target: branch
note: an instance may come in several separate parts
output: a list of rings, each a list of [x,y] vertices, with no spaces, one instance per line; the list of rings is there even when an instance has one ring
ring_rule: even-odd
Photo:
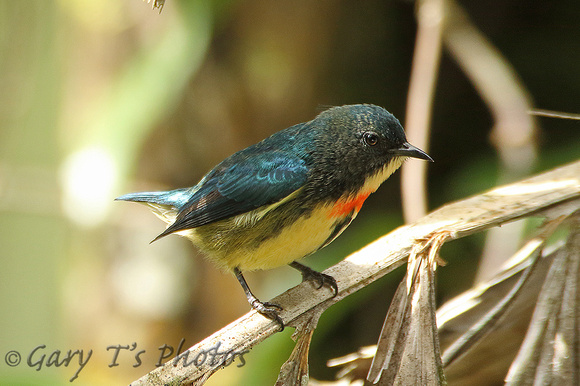
[[[494,189],[482,194],[444,206],[412,224],[400,227],[366,246],[325,271],[336,279],[339,289],[337,296],[332,299],[330,291],[312,289],[312,284],[305,282],[285,292],[272,300],[284,308],[280,315],[287,325],[294,326],[316,313],[320,313],[332,305],[390,272],[405,262],[414,244],[431,236],[436,233],[445,232],[453,239],[466,236],[501,224],[542,211],[554,205],[568,201],[573,205],[580,206],[580,202],[571,200],[580,199],[580,160],[526,180]],[[131,385],[186,384],[202,384],[212,374],[221,368],[223,363],[212,363],[208,361],[195,361],[199,356],[218,347],[220,352],[228,352],[230,361],[233,355],[243,353],[279,330],[277,324],[252,311],[192,347],[178,357],[137,380]]]
[[[531,174],[537,159],[536,126],[535,117],[528,113],[532,106],[532,100],[516,72],[510,64],[485,36],[478,30],[460,4],[454,0],[446,0],[446,24],[443,37],[446,47],[457,63],[469,79],[487,106],[494,120],[491,136],[491,142],[499,153],[501,161],[499,183],[511,182]],[[488,233],[475,282],[483,282],[494,276],[503,262],[517,250],[525,224],[521,222],[500,230],[495,229]]]
[[[444,9],[445,1],[441,0],[419,0],[417,4],[417,33],[407,103],[407,109],[405,117],[405,128],[408,140],[416,146],[428,152],[429,136],[429,127],[431,119],[434,95],[441,53],[442,37],[445,13]],[[427,213],[427,169],[428,163],[417,162],[403,164],[401,175],[401,184],[403,211],[406,222],[414,221],[423,216]]]

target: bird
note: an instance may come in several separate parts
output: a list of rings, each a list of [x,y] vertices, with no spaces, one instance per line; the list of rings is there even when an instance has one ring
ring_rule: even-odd
[[[263,270],[288,265],[300,271],[303,280],[315,281],[319,288],[328,287],[335,297],[338,292],[337,281],[331,276],[314,270],[298,261],[329,244],[344,231],[357,215],[368,196],[372,193],[410,157],[434,162],[428,154],[407,141],[404,130],[397,118],[382,107],[370,104],[356,104],[332,107],[320,113],[312,120],[286,128],[226,158],[206,174],[195,186],[167,191],[130,193],[115,199],[147,204],[158,217],[168,225],[152,242],[171,234],[177,234],[191,240],[207,258],[224,271],[233,273],[239,282],[251,307],[261,314],[277,322],[284,330],[284,324],[279,314],[282,308],[274,303],[260,301],[252,292],[243,275],[245,271]]]

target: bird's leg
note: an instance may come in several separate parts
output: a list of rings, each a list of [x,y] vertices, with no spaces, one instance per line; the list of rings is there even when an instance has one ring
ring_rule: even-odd
[[[254,296],[240,270],[237,267],[233,269],[237,279],[242,287],[244,291],[248,301],[252,308],[264,316],[275,321],[280,325],[281,329],[280,331],[283,331],[285,326],[284,323],[278,313],[283,308],[275,303],[266,302],[262,302]]]
[[[333,292],[333,297],[338,294],[338,286],[336,280],[331,276],[314,270],[298,262],[294,261],[288,265],[300,271],[302,275],[303,281],[310,280],[315,281],[318,285],[317,289],[319,289],[326,285],[326,286],[330,287]]]

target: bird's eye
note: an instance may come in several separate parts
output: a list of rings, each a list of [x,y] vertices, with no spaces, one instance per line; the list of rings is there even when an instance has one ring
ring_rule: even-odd
[[[379,142],[379,138],[377,134],[372,132],[366,132],[365,134],[364,132],[363,138],[365,143],[370,146],[374,146]]]

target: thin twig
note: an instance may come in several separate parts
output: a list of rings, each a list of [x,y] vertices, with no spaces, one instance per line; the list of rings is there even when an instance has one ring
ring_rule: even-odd
[[[580,114],[571,113],[554,111],[550,110],[542,109],[532,109],[528,111],[530,115],[545,117],[564,119],[575,120],[580,120]]]
[[[405,127],[408,139],[413,144],[426,151],[428,150],[429,126],[431,118],[433,99],[441,53],[441,38],[444,21],[444,0],[422,0],[417,3],[417,21],[418,27],[411,73],[405,120]],[[404,164],[401,174],[402,203],[405,221],[409,223],[423,216],[427,213],[426,179],[428,163],[412,162]]]

